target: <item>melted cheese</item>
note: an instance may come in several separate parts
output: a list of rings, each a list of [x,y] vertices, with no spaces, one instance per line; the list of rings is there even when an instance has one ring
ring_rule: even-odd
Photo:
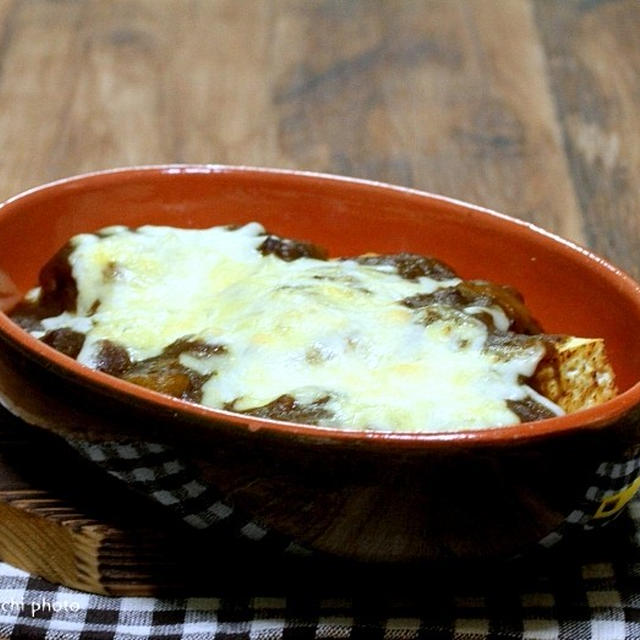
[[[66,326],[87,335],[78,360],[88,366],[95,366],[96,343],[105,339],[126,347],[133,361],[158,356],[168,345],[181,338],[189,337],[225,347],[223,353],[205,357],[183,353],[179,362],[210,378],[204,383],[202,403],[217,409],[231,405],[240,412],[261,407],[287,394],[303,405],[320,401],[328,416],[317,423],[341,428],[410,431],[448,431],[507,425],[520,421],[505,402],[535,396],[522,380],[532,375],[545,350],[539,345],[523,348],[508,359],[484,349],[488,328],[475,315],[488,312],[497,327],[508,327],[508,320],[500,308],[471,307],[463,312],[424,324],[420,311],[401,304],[402,299],[457,284],[459,280],[403,279],[389,265],[365,266],[352,260],[324,261],[305,257],[288,263],[273,255],[264,256],[258,249],[264,239],[264,229],[256,222],[234,230],[224,227],[196,230],[146,226],[134,231],[120,226],[74,237],[70,261],[78,289],[77,312],[43,320],[45,331]]]

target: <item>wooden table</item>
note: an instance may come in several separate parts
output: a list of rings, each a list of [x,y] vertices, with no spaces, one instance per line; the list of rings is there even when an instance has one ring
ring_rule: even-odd
[[[637,0],[209,0],[0,0],[0,195],[2,199],[31,186],[76,173],[124,165],[184,162],[271,166],[338,173],[407,185],[477,203],[536,223],[593,249],[640,278],[640,159],[640,5]],[[11,479],[5,470],[3,490],[51,491],[36,479]]]
[[[84,1],[4,0],[0,1],[0,199],[37,184],[74,173],[138,163],[203,162],[273,166],[339,173],[408,185],[471,201],[539,224],[589,246],[637,276],[640,243],[640,9],[637,0],[258,0],[88,0]]]

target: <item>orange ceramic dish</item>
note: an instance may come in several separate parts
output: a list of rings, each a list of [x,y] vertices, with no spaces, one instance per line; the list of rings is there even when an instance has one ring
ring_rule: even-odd
[[[313,548],[360,559],[403,560],[514,554],[550,535],[583,502],[603,463],[623,464],[634,458],[639,440],[640,346],[634,335],[640,320],[640,288],[629,277],[594,255],[530,225],[458,201],[382,184],[321,175],[271,170],[212,166],[166,166],[115,170],[63,180],[22,194],[6,202],[0,210],[0,303],[6,311],[37,282],[38,269],[72,235],[118,223],[134,227],[146,224],[201,228],[257,220],[280,235],[328,246],[334,255],[411,252],[434,256],[453,266],[461,277],[507,283],[519,289],[546,332],[604,338],[621,393],[602,405],[557,418],[499,428],[452,433],[360,432],[274,421],[212,409],[178,400],[88,369],[33,338],[0,312],[0,394],[3,404],[25,420],[68,437],[103,441],[152,439],[170,441],[190,451],[210,482],[258,521]],[[613,515],[629,492],[616,501],[602,489],[606,505],[594,504],[592,516]]]

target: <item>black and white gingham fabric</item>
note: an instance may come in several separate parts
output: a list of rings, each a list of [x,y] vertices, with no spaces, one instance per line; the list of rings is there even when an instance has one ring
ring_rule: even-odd
[[[557,530],[550,533],[539,542],[540,546],[549,548],[560,542],[564,538],[573,534],[578,530],[583,530],[587,531],[606,526],[618,517],[624,508],[636,494],[640,488],[640,459],[637,449],[633,449],[626,459],[614,462],[610,461],[602,462],[595,471],[592,484],[586,489],[582,502],[572,511],[568,514],[564,522]]]
[[[270,552],[277,551],[294,555],[309,555],[310,551],[295,542],[268,530],[248,517],[242,514],[222,498],[218,491],[200,481],[198,472],[188,460],[179,456],[174,449],[159,443],[90,443],[80,440],[68,441],[76,450],[133,490],[154,500],[189,525],[199,530],[224,530],[226,534],[248,540]]]
[[[373,575],[341,575],[340,563],[335,564],[335,590],[331,578],[319,592],[312,569],[269,592],[247,580],[246,589],[231,596],[212,578],[212,592],[202,597],[167,599],[96,596],[59,587],[0,562],[0,639],[91,640],[131,640],[145,638],[168,640],[266,640],[316,638],[499,640],[640,640],[640,499],[632,498],[639,485],[640,464],[635,451],[626,460],[601,463],[580,505],[568,515],[562,527],[540,543],[540,553],[529,562],[515,561],[505,567],[480,567],[475,574],[437,574],[420,569],[409,575],[382,569]],[[173,514],[207,535],[231,531],[271,553],[303,554],[307,551],[243,516],[198,479],[197,470],[169,447],[155,443],[123,444],[93,444],[73,442],[74,448],[131,488],[155,500]],[[341,570],[354,572],[353,565]]]
[[[90,443],[75,439],[69,443],[80,453],[137,492],[151,498],[168,509],[189,525],[199,530],[225,528],[228,533],[251,541],[271,550],[278,549],[288,554],[308,555],[312,552],[295,542],[278,535],[241,514],[216,491],[199,480],[197,469],[171,447],[158,443]],[[586,490],[582,501],[569,513],[561,526],[538,542],[541,547],[548,549],[579,530],[590,530],[606,525],[616,518],[640,487],[640,458],[638,450],[632,450],[625,460],[602,462],[594,472],[593,480]]]
[[[91,595],[56,586],[0,563],[0,639],[5,640],[142,640],[275,640],[323,638],[423,640],[640,640],[640,502],[636,498],[612,526],[585,535],[579,547],[574,544],[563,549],[564,540],[550,552],[547,561],[533,565],[516,565],[509,571],[487,571],[474,575],[436,575],[418,571],[415,586],[407,581],[390,579],[383,572],[372,582],[370,574],[359,588],[357,578],[350,594],[339,588],[341,576],[336,574],[336,592],[314,593],[312,574],[287,592],[255,593],[249,580],[244,593],[220,594],[214,586],[206,597],[173,599],[135,598],[113,598]]]

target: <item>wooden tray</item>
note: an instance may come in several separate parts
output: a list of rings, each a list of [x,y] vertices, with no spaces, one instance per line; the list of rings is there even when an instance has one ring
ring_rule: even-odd
[[[241,575],[243,579],[260,574],[264,569],[240,541],[194,531],[179,522],[174,522],[159,506],[131,492],[118,481],[81,458],[63,440],[23,423],[0,408],[0,560],[67,587],[108,595],[153,595],[234,587]]]
[[[307,594],[313,592],[319,597],[349,596],[369,590],[379,593],[393,585],[414,584],[405,577],[410,568],[360,564],[322,556],[300,557],[284,555],[220,531],[197,531],[178,521],[157,504],[132,492],[122,483],[85,460],[60,438],[22,422],[0,407],[0,560],[58,584],[93,593],[117,596],[243,595],[247,597],[297,594],[302,584]]]
[[[21,422],[0,408],[0,560],[59,584],[84,591],[115,596],[212,595],[279,596],[298,593],[301,586],[320,597],[352,596],[356,593],[411,592],[416,579],[424,580],[424,567],[364,565],[322,557],[287,559],[278,553],[270,555],[240,540],[212,532],[199,532],[173,520],[160,506],[128,490],[124,485],[77,455],[63,440]],[[527,561],[485,566],[429,567],[430,581],[441,589],[459,579],[461,571],[467,585],[491,575],[494,580],[558,569],[568,564],[579,566],[585,557],[610,562],[611,550],[624,547],[619,542],[637,534],[633,520],[625,517],[600,531],[583,536],[542,555],[535,554]]]

